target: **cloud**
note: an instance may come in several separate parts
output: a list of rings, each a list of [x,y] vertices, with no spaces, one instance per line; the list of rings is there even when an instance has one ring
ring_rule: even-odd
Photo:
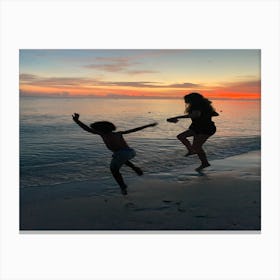
[[[144,81],[144,82],[142,81],[140,82],[111,82],[106,84],[106,85],[117,86],[131,87],[144,88],[150,88],[161,87],[154,84],[156,83],[152,82]]]
[[[197,88],[202,86],[200,84],[188,83],[183,83],[181,84],[173,84],[169,85],[169,87],[176,88]]]
[[[148,74],[153,73],[158,73],[158,71],[151,70],[147,69],[130,69],[140,64],[142,63],[140,63],[135,61],[136,57],[97,57],[96,59],[97,63],[94,63],[86,65],[84,67],[97,70],[101,70],[107,72],[121,72],[134,75]]]
[[[184,88],[188,89],[189,88],[195,88],[202,87],[200,84],[196,84],[188,82],[183,83],[171,84],[165,84],[165,85],[160,82],[153,81],[137,81],[133,82],[121,81],[104,81],[97,79],[92,78],[92,79],[88,78],[76,77],[42,77],[32,74],[24,73],[20,75],[20,81],[21,85],[30,85],[44,87],[84,87],[103,86],[107,86],[111,87],[114,86],[123,87],[146,88],[176,88],[180,89]]]
[[[202,85],[197,84],[189,83],[176,84],[172,84],[162,85],[162,83],[156,82],[140,81],[142,82],[111,82],[110,85],[121,86],[129,87],[146,88],[196,88]],[[109,85],[108,83],[107,85]]]
[[[36,92],[32,91],[20,90],[20,94],[21,96],[34,97],[42,96],[47,97],[67,97],[72,95],[70,93],[66,91],[47,93]]]
[[[37,75],[29,74],[20,74],[19,78],[21,79],[19,80],[29,81],[33,81],[39,78],[38,77]]]
[[[119,72],[124,70],[125,68],[126,70],[127,65],[121,64],[117,63],[119,64],[111,63],[113,64],[94,64],[86,65],[85,67],[92,69],[98,70],[102,70],[106,72]]]
[[[57,87],[64,86],[80,86],[93,85],[97,85],[101,82],[97,81],[99,80],[86,78],[78,77],[42,77],[37,75],[22,73],[24,74],[20,74],[20,83],[23,84],[33,85],[42,86],[48,86],[52,87],[53,86]]]
[[[256,75],[239,75],[235,77],[245,79],[248,79],[246,80],[252,79],[256,79]]]
[[[203,90],[204,91],[212,97],[219,98],[234,99],[238,98],[245,99],[258,99],[260,98],[261,90],[261,81],[259,80],[248,80],[248,81],[224,83],[220,85],[208,87]]]
[[[96,60],[102,63],[95,63],[87,65],[85,65],[86,68],[102,70],[109,72],[117,72],[122,71],[126,69],[130,66],[135,64],[136,63],[132,63],[128,58],[121,58],[123,57],[115,58],[101,57],[97,57]]]
[[[250,80],[248,81],[237,82],[227,83],[222,86],[218,87],[217,87],[224,91],[228,91],[252,93],[256,93],[261,91],[261,81],[259,80]]]
[[[130,71],[126,71],[126,73],[134,75],[135,73],[135,75],[142,74],[158,73],[159,73],[158,71],[148,70],[128,70]]]

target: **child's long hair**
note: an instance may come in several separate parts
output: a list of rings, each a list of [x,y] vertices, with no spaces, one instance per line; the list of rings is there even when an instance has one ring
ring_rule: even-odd
[[[99,122],[95,122],[89,125],[91,126],[89,127],[93,128],[93,129],[103,133],[109,133],[115,130],[116,130],[116,128],[114,124],[110,122],[106,121],[97,121]]]
[[[212,102],[206,98],[202,95],[198,93],[194,92],[184,96],[184,99],[186,104],[185,113],[189,113],[194,108],[200,108],[206,111],[213,112],[215,112],[215,110],[211,104]]]

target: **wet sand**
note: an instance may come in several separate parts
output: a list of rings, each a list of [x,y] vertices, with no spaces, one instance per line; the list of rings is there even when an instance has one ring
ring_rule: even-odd
[[[156,230],[176,231],[181,230],[261,230],[261,190],[260,167],[260,151],[256,151],[245,154],[211,162],[211,167],[207,168],[202,175],[192,170],[196,166],[187,166],[176,182],[168,182],[154,178],[150,176],[136,177],[135,181],[129,183],[128,196],[124,197],[120,194],[104,194],[96,195],[90,194],[81,196],[77,193],[72,195],[56,196],[54,188],[50,188],[49,198],[45,199],[27,199],[31,192],[22,192],[20,210],[20,229],[25,231],[42,230],[97,230],[101,231],[134,230],[143,230],[147,231]],[[33,197],[40,196],[40,188],[35,188],[32,193]],[[91,182],[83,182],[86,187],[91,188]],[[74,184],[64,184],[65,190]]]

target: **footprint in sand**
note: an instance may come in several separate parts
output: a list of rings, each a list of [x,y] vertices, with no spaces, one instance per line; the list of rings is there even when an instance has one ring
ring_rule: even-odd
[[[171,207],[174,206],[177,208],[177,211],[182,212],[186,212],[186,208],[185,210],[181,205],[182,201],[177,201],[167,200],[163,200],[163,202],[170,205]]]
[[[125,208],[132,209],[136,207],[136,205],[134,203],[130,202],[129,202],[125,204]]]
[[[169,206],[160,206],[162,207],[148,208],[138,208],[133,211],[139,212],[142,211],[158,211],[166,209],[168,209],[171,207]]]
[[[183,202],[181,201],[177,201],[167,200],[163,200],[161,201],[168,204],[179,205]]]

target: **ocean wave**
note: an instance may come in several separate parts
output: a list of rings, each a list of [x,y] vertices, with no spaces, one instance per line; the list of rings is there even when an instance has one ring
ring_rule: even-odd
[[[109,168],[111,157],[111,152],[107,150],[102,142],[93,144],[91,141],[82,147],[60,143],[57,145],[52,144],[50,148],[46,145],[31,149],[22,151],[20,165],[20,182],[22,187],[53,185],[69,182],[74,182],[86,180],[99,180],[111,184],[115,184],[110,173]],[[131,146],[136,150],[137,155],[132,161],[143,169],[145,174],[150,174],[154,176],[157,174],[170,174],[199,161],[196,157],[188,158],[185,157],[186,150],[182,144],[176,139],[139,139],[135,138],[130,141]],[[261,146],[261,136],[252,136],[250,137],[214,137],[205,143],[205,147],[209,160],[220,159],[256,150],[260,150]],[[122,172],[126,178],[131,178],[134,176],[133,172],[127,167],[123,167]]]

